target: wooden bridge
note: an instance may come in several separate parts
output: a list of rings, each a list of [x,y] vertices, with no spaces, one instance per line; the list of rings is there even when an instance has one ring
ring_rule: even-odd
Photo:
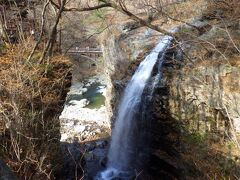
[[[66,52],[69,54],[73,54],[71,53],[78,54],[100,54],[100,55],[102,54],[102,50],[99,48],[85,48],[73,47],[75,48],[71,48]]]
[[[99,48],[88,48],[90,47],[83,48],[77,47],[73,47],[69,49],[68,49],[66,53],[67,54],[72,55],[76,55],[86,58],[86,59],[96,61],[97,58],[101,56],[102,56],[103,51]]]

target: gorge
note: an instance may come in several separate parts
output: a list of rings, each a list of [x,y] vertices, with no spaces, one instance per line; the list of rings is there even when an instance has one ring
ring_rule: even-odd
[[[137,166],[137,161],[143,161],[143,160],[140,154],[144,154],[144,149],[139,149],[136,147],[140,146],[138,138],[143,136],[141,134],[149,134],[145,132],[141,132],[140,125],[148,122],[141,122],[149,120],[142,118],[141,119],[140,106],[144,106],[142,100],[142,96],[145,86],[149,83],[149,79],[151,76],[153,67],[159,58],[159,71],[161,71],[161,64],[163,63],[166,49],[169,47],[172,38],[168,36],[164,36],[158,44],[139,66],[132,78],[128,84],[124,92],[121,102],[119,106],[118,113],[112,134],[110,147],[108,155],[107,169],[101,173],[99,178],[104,180],[118,178],[128,178],[130,179],[138,174],[136,164]],[[144,94],[151,98],[151,93],[149,94]],[[147,143],[143,140],[147,137],[143,138],[141,143]],[[145,144],[145,148],[148,148],[146,144]],[[155,89],[152,87],[152,91]],[[146,112],[142,112],[143,115]]]
[[[129,180],[136,179],[141,180],[236,179],[240,179],[240,23],[240,0],[217,1],[213,0],[99,0],[8,0],[0,3],[0,180],[18,179],[31,180]]]

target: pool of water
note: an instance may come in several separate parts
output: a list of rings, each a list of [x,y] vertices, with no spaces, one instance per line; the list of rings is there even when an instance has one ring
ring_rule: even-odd
[[[105,105],[105,98],[103,94],[103,90],[104,90],[106,86],[101,84],[102,83],[96,82],[98,83],[92,83],[88,88],[87,86],[87,91],[82,94],[83,95],[77,94],[69,94],[66,101],[66,105],[71,105],[71,102],[69,101],[75,100],[79,101],[83,99],[87,99],[89,102],[89,104],[84,108],[94,109],[98,109],[103,105]]]

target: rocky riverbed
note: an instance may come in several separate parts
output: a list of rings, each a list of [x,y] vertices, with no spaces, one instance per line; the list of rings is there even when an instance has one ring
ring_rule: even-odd
[[[59,117],[61,125],[61,148],[64,155],[64,161],[63,170],[61,173],[60,177],[66,179],[73,179],[83,177],[86,179],[90,179],[94,177],[98,171],[104,167],[104,161],[107,153],[108,145],[108,139],[110,132],[110,127],[107,113],[107,109],[105,105],[106,93],[106,84],[103,76],[94,76],[89,78],[86,78],[80,81],[73,81],[65,102],[64,109],[60,117]]]
[[[82,82],[77,82],[72,85],[67,97],[63,112],[60,117],[61,127],[61,142],[71,142],[76,141],[81,142],[86,141],[93,140],[108,134],[109,128],[107,112],[105,105],[106,87],[103,77],[95,77],[97,76],[91,78],[83,80]]]

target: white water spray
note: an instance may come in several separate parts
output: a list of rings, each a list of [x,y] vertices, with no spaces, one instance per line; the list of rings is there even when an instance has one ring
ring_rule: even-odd
[[[149,79],[151,76],[153,68],[159,57],[158,57],[160,52],[164,52],[170,44],[172,38],[169,36],[164,36],[157,45],[145,59],[145,60],[141,62],[138,68],[126,88],[118,110],[118,114],[112,135],[112,138],[109,151],[107,169],[101,173],[96,179],[108,180],[116,178],[121,178],[125,179],[133,174],[131,166],[133,159],[133,155],[135,151],[134,147],[133,138],[133,122],[135,114],[139,111],[139,106],[144,89],[147,84]]]

